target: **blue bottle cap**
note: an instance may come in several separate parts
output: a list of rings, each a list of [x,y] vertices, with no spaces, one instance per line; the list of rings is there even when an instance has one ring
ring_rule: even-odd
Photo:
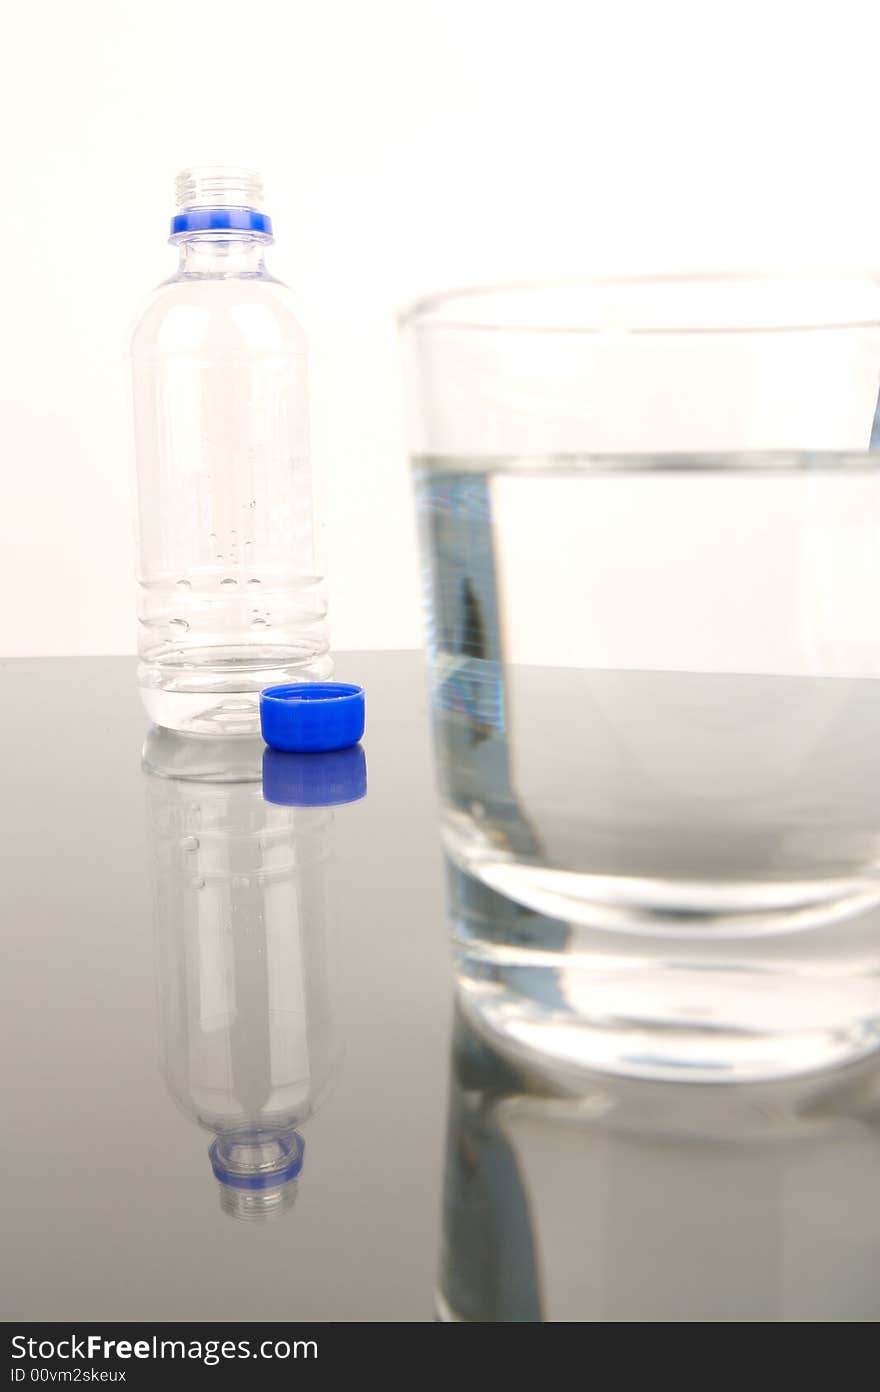
[[[277,750],[302,753],[340,750],[357,744],[363,735],[365,720],[364,688],[351,684],[326,682],[289,684],[270,687],[260,693],[260,716],[263,738],[270,747]]]
[[[364,797],[367,790],[366,762],[363,747],[359,744],[345,749],[327,752],[299,753],[265,749],[263,757],[263,796],[266,801],[283,806],[326,807],[354,802]]]

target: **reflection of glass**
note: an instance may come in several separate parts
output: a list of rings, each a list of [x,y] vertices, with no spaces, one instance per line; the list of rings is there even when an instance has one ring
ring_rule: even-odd
[[[298,1129],[319,1107],[338,1058],[327,961],[329,857],[333,814],[325,802],[351,800],[352,775],[326,763],[330,756],[271,756],[266,777],[266,798],[261,781],[264,745],[245,736],[217,739],[153,729],[144,750],[152,825],[163,1073],[173,1098],[199,1125],[215,1134],[210,1154],[225,1211],[240,1217],[265,1217],[291,1206],[304,1155]],[[363,752],[358,750],[360,765],[353,775],[363,777]]]
[[[875,1198],[880,1170],[880,1068],[874,1060],[834,1074],[734,1088],[663,1084],[598,1075],[576,1091],[547,1087],[530,1069],[514,1066],[459,1018],[454,1045],[438,1311],[443,1319],[471,1321],[710,1322],[735,1321],[876,1321],[880,1314],[880,1216]]]
[[[880,938],[871,924],[847,958],[839,952],[837,927],[880,903],[880,665],[875,621],[880,599],[880,467],[870,445],[880,382],[880,286],[872,280],[772,276],[626,280],[476,290],[424,300],[403,317],[403,339],[411,386],[412,448],[423,557],[441,814],[446,848],[458,868],[530,918],[534,936],[543,917],[555,927],[527,960],[517,939],[502,939],[503,918],[490,925],[491,957],[473,957],[474,970],[510,971],[519,984],[486,1016],[483,1024],[539,1057],[654,1076],[749,1078],[782,1075],[866,1053],[880,1031]],[[563,1020],[530,987],[546,985],[549,968],[568,980]],[[760,942],[785,966],[767,987]]]

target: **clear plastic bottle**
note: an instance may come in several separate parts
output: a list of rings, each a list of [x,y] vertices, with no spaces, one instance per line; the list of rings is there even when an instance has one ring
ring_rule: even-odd
[[[272,682],[321,679],[331,674],[325,627],[326,605],[316,565],[311,471],[309,466],[306,342],[286,289],[267,272],[262,256],[273,235],[270,221],[263,211],[260,177],[247,170],[207,166],[184,171],[177,179],[177,208],[170,240],[180,249],[179,269],[156,292],[135,330],[132,347],[139,514],[139,677],[147,713],[158,726],[219,735],[256,728],[258,691]]]

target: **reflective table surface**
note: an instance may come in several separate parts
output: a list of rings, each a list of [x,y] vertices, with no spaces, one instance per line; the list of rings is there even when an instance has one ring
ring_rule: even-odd
[[[364,753],[321,767],[264,759],[260,741],[189,741],[146,729],[129,659],[24,659],[0,663],[0,727],[4,749],[0,1187],[0,1318],[40,1320],[433,1320],[740,1321],[877,1320],[880,1305],[880,1060],[783,1084],[709,1087],[592,1076],[567,1089],[499,1054],[456,1016],[444,910],[444,870],[435,813],[423,658],[416,653],[341,655],[336,675],[366,685],[368,714]]]
[[[5,782],[3,802],[2,1140],[0,1313],[7,1319],[432,1320],[440,1219],[451,980],[443,922],[441,857],[435,828],[423,665],[418,653],[340,658],[337,674],[363,682],[368,694],[367,797],[330,809],[267,807],[258,782],[213,783],[159,776],[141,768],[146,731],[130,659],[21,659],[0,665]],[[198,1128],[195,1113],[234,1113],[239,1100],[260,1104],[269,1076],[311,1114],[301,1127],[304,1150],[293,1206],[262,1223],[224,1213],[208,1153],[213,1131]],[[261,995],[261,938],[272,915],[286,940]],[[262,885],[236,862],[250,842],[267,867]],[[285,1013],[306,1018],[305,1041],[266,1022]],[[233,950],[211,941],[212,925],[225,915]],[[165,743],[157,754],[188,772],[186,752]],[[228,757],[252,767],[252,753],[234,747]],[[223,748],[204,751],[206,767],[225,756]],[[253,840],[265,820],[265,851]],[[213,1031],[222,1055],[208,1056]],[[194,900],[208,898],[200,922]]]

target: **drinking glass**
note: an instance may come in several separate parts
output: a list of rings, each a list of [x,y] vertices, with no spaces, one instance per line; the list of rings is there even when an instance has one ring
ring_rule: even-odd
[[[426,601],[435,743],[461,1009],[472,1024],[512,1053],[565,1075],[596,1068],[648,1077],[736,1080],[801,1072],[854,1058],[877,1048],[880,1028],[880,487],[875,420],[880,382],[880,285],[868,277],[729,276],[614,280],[467,291],[423,300],[401,316]]]

